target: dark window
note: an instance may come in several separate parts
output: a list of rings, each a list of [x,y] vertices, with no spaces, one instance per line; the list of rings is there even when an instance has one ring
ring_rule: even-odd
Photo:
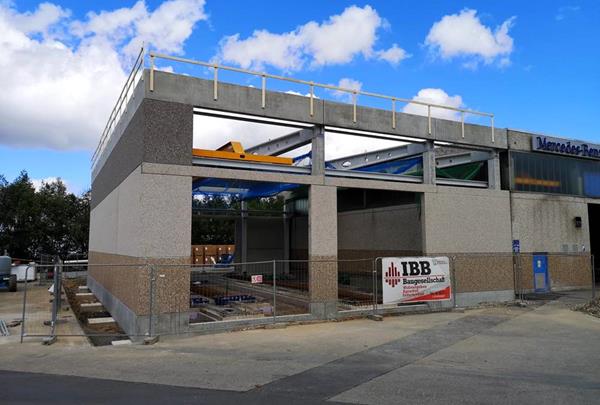
[[[513,168],[513,190],[520,191],[549,193],[564,194],[596,198],[600,198],[600,161],[579,159],[566,157],[520,152],[511,152],[511,156]]]

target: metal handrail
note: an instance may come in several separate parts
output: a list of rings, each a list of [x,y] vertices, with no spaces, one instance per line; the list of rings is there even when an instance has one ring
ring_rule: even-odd
[[[261,91],[262,108],[266,108],[266,79],[269,78],[309,86],[310,92],[309,98],[310,108],[310,117],[314,114],[314,87],[347,93],[352,95],[353,115],[353,121],[357,122],[357,96],[360,95],[392,101],[392,128],[396,129],[396,102],[426,106],[428,111],[428,133],[432,135],[432,123],[431,108],[439,108],[459,112],[461,116],[461,126],[462,138],[465,138],[465,114],[470,114],[482,116],[490,118],[491,134],[491,141],[495,143],[494,114],[490,113],[415,100],[359,90],[346,88],[328,84],[319,83],[251,70],[221,65],[214,63],[194,60],[151,52],[149,54],[151,60],[150,81],[150,91],[154,91],[154,74],[155,58],[168,60],[202,66],[214,69],[213,88],[213,97],[215,101],[218,99],[218,69],[257,76],[262,78]]]
[[[106,124],[97,147],[96,148],[92,157],[92,166],[94,166],[105,144],[110,137],[116,123],[117,118],[122,110],[123,105],[128,101],[127,96],[134,82],[137,74],[144,64],[144,47],[142,46],[139,52],[127,79],[124,85]],[[142,79],[143,81],[143,74]]]
[[[353,114],[353,121],[357,123],[357,99],[359,95],[392,101],[392,128],[396,129],[396,102],[420,105],[427,107],[428,127],[428,134],[432,135],[432,120],[431,109],[436,108],[459,112],[461,117],[461,130],[462,138],[465,138],[465,114],[471,114],[490,118],[491,134],[491,141],[495,143],[494,113],[490,113],[416,100],[336,86],[329,84],[324,84],[251,70],[222,65],[218,64],[162,54],[149,51],[150,66],[149,91],[154,91],[155,58],[207,67],[214,69],[213,84],[213,99],[218,101],[218,70],[222,70],[252,75],[261,78],[261,108],[266,108],[266,79],[274,79],[309,86],[309,115],[314,116],[314,87],[335,91],[347,93],[352,96]],[[101,137],[100,142],[92,158],[94,166],[101,150],[112,132],[117,115],[125,101],[126,97],[122,97],[127,94],[133,82],[134,75],[144,64],[145,55],[143,46],[118,100],[110,115],[109,120]]]

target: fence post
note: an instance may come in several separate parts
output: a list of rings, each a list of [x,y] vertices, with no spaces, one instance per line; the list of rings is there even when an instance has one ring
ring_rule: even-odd
[[[381,263],[381,257],[377,257],[379,258],[375,258],[374,277],[374,301],[375,313],[377,313],[378,309],[378,296],[379,288],[378,290],[379,285],[378,280],[378,262]],[[382,280],[383,278],[383,273],[382,275]]]
[[[377,284],[376,277],[376,262],[377,258],[374,258],[372,262],[372,281],[373,301],[373,315],[376,315],[376,309],[377,311],[376,304],[377,306],[376,287],[377,289],[376,282]]]
[[[273,273],[272,277],[273,293],[273,321],[275,324],[276,318],[276,264],[276,260],[273,260],[272,265],[272,269]]]
[[[593,254],[591,256],[591,261],[592,281],[592,299],[595,299],[596,295],[596,288],[595,269],[595,258]]]
[[[154,283],[155,279],[154,274],[154,267],[155,266],[146,264],[150,271],[149,275],[150,275],[149,298],[149,327],[148,334],[151,339],[153,336],[153,305]]]
[[[20,342],[21,343],[23,343],[23,341],[25,330],[24,331],[25,324],[26,304],[28,277],[28,271],[31,266],[30,264],[26,267],[25,276],[24,288],[23,301],[22,317],[21,321]],[[34,264],[34,269],[35,267],[35,262]]]
[[[60,302],[61,293],[60,280],[60,260],[56,257],[54,267],[53,281],[54,293],[52,309],[51,328],[51,334],[50,339],[52,340],[56,335],[56,328],[57,318]]]
[[[457,286],[456,279],[455,262],[456,256],[451,256],[450,261],[451,259],[451,277],[452,291],[453,303],[453,307],[455,308],[459,307],[457,305],[456,295],[457,297],[456,286]]]
[[[521,263],[521,257],[520,253],[516,253],[517,268],[518,278],[518,286],[519,292],[518,290],[519,299],[520,303],[523,303],[523,281]]]

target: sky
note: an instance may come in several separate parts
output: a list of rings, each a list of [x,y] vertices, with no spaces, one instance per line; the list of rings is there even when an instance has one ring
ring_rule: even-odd
[[[419,2],[383,1],[357,2],[307,0],[302,2],[181,0],[155,1],[67,1],[45,2],[0,0],[0,171],[10,182],[25,168],[36,185],[60,177],[72,192],[81,193],[90,187],[90,157],[142,42],[159,52],[341,86],[494,113],[496,126],[600,143],[600,131],[595,124],[600,116],[600,2],[596,1],[436,1]],[[162,63],[161,68],[202,77],[206,72],[191,70],[186,66]],[[226,137],[240,128],[213,123],[215,132]],[[320,96],[345,101],[345,95],[332,93]],[[405,112],[423,113],[413,105],[401,107]],[[283,91],[307,92],[304,88],[279,87]],[[452,112],[439,113],[443,118],[456,119]],[[260,86],[260,82],[246,81],[246,85]]]

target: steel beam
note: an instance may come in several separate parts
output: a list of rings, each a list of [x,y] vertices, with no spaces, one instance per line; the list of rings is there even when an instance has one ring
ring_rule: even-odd
[[[424,144],[408,144],[402,146],[378,150],[345,157],[326,162],[329,167],[333,166],[335,169],[342,170],[351,170],[371,166],[380,163],[417,155],[421,154],[427,150]]]
[[[263,163],[245,161],[237,160],[217,159],[194,157],[192,157],[192,165],[214,167],[221,168],[240,169],[259,170],[263,171],[287,173],[308,174],[312,173],[310,167],[303,167],[284,165],[267,164]]]
[[[245,152],[258,155],[266,155],[277,156],[295,149],[302,146],[309,144],[311,141],[314,133],[312,128],[307,128],[292,133],[260,144],[247,149]]]
[[[367,172],[361,171],[347,170],[325,169],[325,176],[339,177],[378,180],[399,182],[418,183],[422,183],[422,177],[391,174],[387,173]]]
[[[492,158],[493,156],[490,152],[468,151],[468,152],[436,157],[436,168],[445,168],[475,162],[486,161]]]

